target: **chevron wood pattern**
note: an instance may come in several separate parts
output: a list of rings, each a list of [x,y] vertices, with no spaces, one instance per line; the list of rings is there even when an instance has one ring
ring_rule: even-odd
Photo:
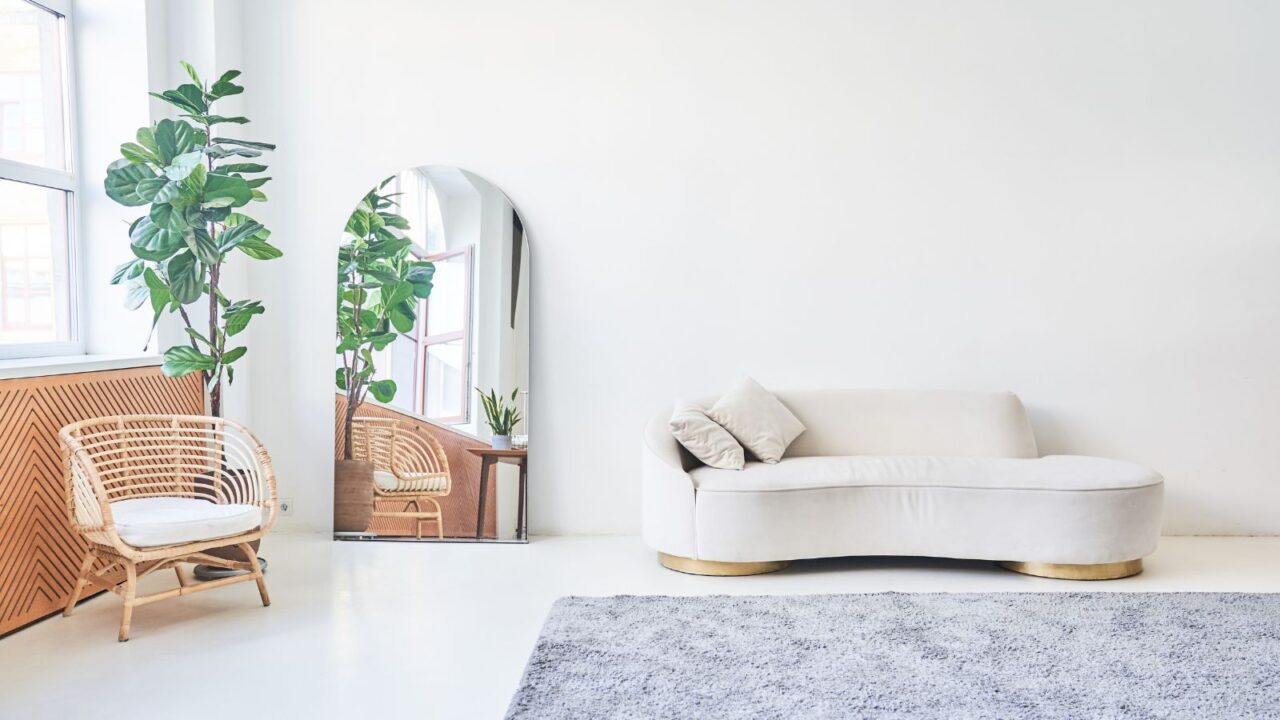
[[[444,516],[444,536],[470,538],[475,535],[477,505],[479,498],[480,459],[465,450],[469,447],[488,447],[485,443],[468,436],[373,403],[366,403],[358,411],[359,416],[384,417],[405,420],[421,425],[434,435],[444,448],[452,474],[452,489],[449,495],[439,499]],[[373,519],[369,531],[382,535],[413,536],[415,532],[414,520],[381,517]],[[335,459],[343,456],[346,397],[336,394],[335,417]],[[485,522],[482,538],[497,538],[496,505],[496,491],[487,495]],[[393,511],[402,509],[404,503],[391,503],[378,501],[378,510]],[[433,524],[428,524],[428,529],[434,530]]]
[[[197,374],[180,379],[165,378],[158,367],[141,368],[0,381],[0,636],[62,609],[70,595],[86,545],[67,527],[62,463],[57,436],[58,429],[71,422],[97,416],[139,413],[204,413],[203,383]]]

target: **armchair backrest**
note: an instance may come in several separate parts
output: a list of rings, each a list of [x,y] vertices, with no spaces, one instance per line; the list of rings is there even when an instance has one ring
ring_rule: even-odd
[[[358,417],[353,420],[352,433],[353,459],[371,462],[375,469],[391,473],[401,477],[412,474],[437,473],[448,476],[449,464],[442,445],[433,435],[409,422],[390,418]]]
[[[180,497],[204,499],[219,504],[252,504],[272,512],[263,529],[273,523],[277,501],[275,479],[269,455],[255,437],[242,425],[222,418],[186,415],[126,415],[89,419],[68,425],[59,432],[64,451],[68,516],[83,533],[111,527],[110,504],[118,500],[145,497]]]

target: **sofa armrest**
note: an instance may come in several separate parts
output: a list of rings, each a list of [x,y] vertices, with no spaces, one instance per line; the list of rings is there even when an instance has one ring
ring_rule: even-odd
[[[686,471],[683,451],[667,428],[668,411],[652,419],[645,428],[642,446],[642,536],[646,544],[658,551],[683,557],[696,558],[695,533],[695,487],[692,479]]]

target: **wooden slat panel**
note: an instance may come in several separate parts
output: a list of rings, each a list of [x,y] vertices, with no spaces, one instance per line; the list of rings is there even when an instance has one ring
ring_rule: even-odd
[[[0,381],[0,635],[60,610],[69,596],[85,545],[67,525],[61,459],[56,432],[68,423],[96,416],[139,413],[178,413],[199,414],[204,411],[203,387],[198,374],[181,379],[165,378],[157,367],[141,368]]]
[[[396,411],[367,402],[358,412],[358,416],[385,417],[408,421],[427,430],[441,443],[448,459],[452,477],[452,489],[449,495],[438,499],[444,516],[444,533],[446,537],[474,537],[479,493],[480,459],[465,450],[469,447],[488,447],[484,443],[468,436]],[[369,530],[378,534],[408,536],[415,534],[413,520],[390,518],[374,518]],[[342,458],[344,445],[345,397],[337,394],[335,409],[335,458]],[[497,516],[496,494],[492,485],[486,501],[485,523],[482,538],[497,538]],[[404,503],[379,501],[376,508],[380,511],[397,511],[403,508]],[[428,534],[434,532],[434,523],[427,523],[424,527]]]

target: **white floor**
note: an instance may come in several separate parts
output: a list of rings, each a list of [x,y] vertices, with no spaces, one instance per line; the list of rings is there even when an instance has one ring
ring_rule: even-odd
[[[0,641],[0,718],[330,718],[402,717],[463,719],[501,718],[550,604],[562,595],[659,594],[777,594],[905,591],[1280,591],[1280,538],[1166,538],[1142,575],[1118,581],[1085,583],[1039,579],[1010,573],[981,562],[878,558],[802,562],[778,574],[741,578],[702,578],[665,571],[638,539],[627,537],[537,538],[528,546],[332,542],[322,537],[273,535],[262,551],[272,562],[267,578],[274,605],[263,609],[251,583],[136,609],[130,643],[115,642],[120,606],[116,596],[100,596],[82,604],[73,618],[54,617]],[[171,573],[146,579],[156,589],[174,583]]]

